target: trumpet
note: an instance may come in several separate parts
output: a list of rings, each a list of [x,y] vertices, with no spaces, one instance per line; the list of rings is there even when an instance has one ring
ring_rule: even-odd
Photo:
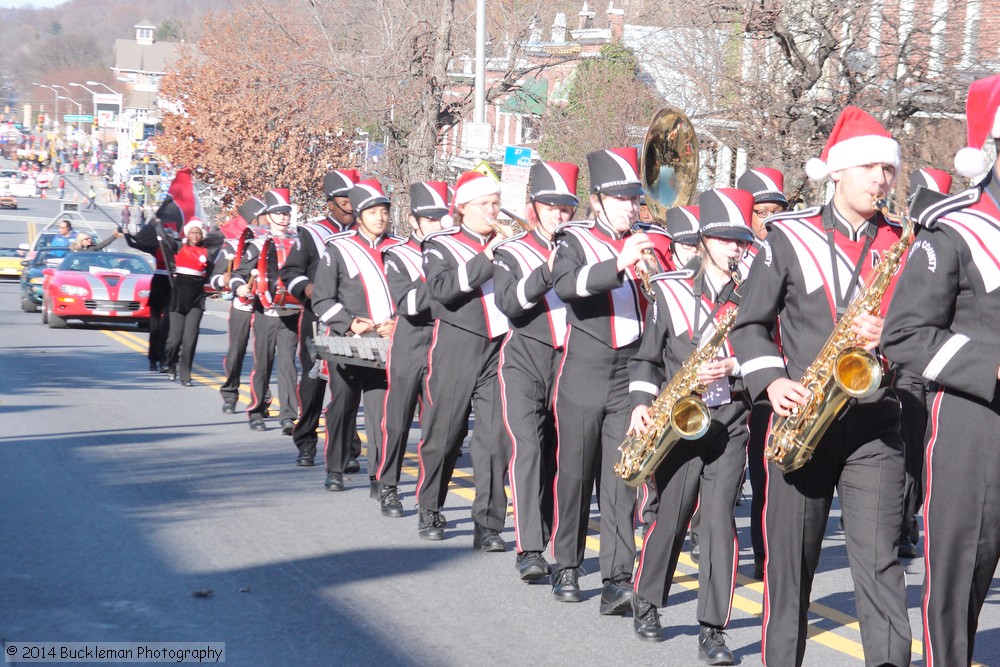
[[[650,299],[654,298],[655,294],[651,284],[651,277],[663,272],[665,270],[654,251],[648,248],[642,251],[642,256],[641,261],[636,264],[635,271],[637,276],[641,282],[643,291]],[[644,233],[641,227],[637,222],[632,227],[632,233]]]

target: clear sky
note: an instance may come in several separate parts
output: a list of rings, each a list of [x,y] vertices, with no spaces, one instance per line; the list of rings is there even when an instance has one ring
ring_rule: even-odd
[[[55,7],[68,1],[66,0],[0,0],[0,8],[16,8],[32,6],[36,8],[46,8]]]

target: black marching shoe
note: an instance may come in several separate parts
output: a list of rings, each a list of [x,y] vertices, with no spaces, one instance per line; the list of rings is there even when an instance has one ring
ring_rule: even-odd
[[[755,555],[754,558],[754,565],[753,578],[760,581],[764,579],[764,570],[765,558],[761,556]]]
[[[281,420],[281,429],[282,435],[286,436],[290,436],[293,434],[294,426],[294,421],[290,418],[286,418]]]
[[[371,499],[380,500],[380,487],[375,477],[369,477],[369,496]]]
[[[149,362],[149,370],[152,372],[159,372],[160,370],[158,362]]]
[[[578,582],[579,573],[577,568],[563,568],[555,571],[552,576],[552,593],[557,600],[563,602],[581,602],[581,591]]]
[[[380,485],[380,492],[379,497],[381,509],[381,514],[386,517],[397,518],[404,516],[403,506],[398,497],[397,487]]]
[[[663,641],[662,628],[657,607],[646,601],[637,595],[632,595],[631,606],[634,619],[633,624],[636,635],[643,641],[656,642]]]
[[[699,636],[699,659],[710,665],[735,665],[734,657],[732,652],[725,643],[725,633],[719,628],[708,626],[702,626]]]
[[[359,462],[357,458],[352,457],[347,464],[344,470],[345,474],[352,474],[360,472],[361,467]]]
[[[475,524],[474,529],[473,549],[489,552],[501,552],[505,551],[506,545],[502,537],[500,536],[499,531]]]
[[[296,465],[300,467],[311,467],[315,465],[316,446],[312,446],[308,447],[299,448],[299,452],[296,461]]]
[[[418,528],[418,535],[423,539],[433,541],[439,541],[443,539],[445,522],[444,519],[438,511],[419,509]]]
[[[328,472],[324,484],[325,488],[329,491],[335,492],[339,492],[344,490],[343,474],[335,472]]]
[[[267,427],[266,426],[263,418],[259,415],[255,415],[249,419],[249,426],[250,430],[257,431],[265,431]]]
[[[177,380],[177,374],[176,367],[172,366],[162,367],[160,372],[166,374],[169,381],[173,382]]]
[[[518,553],[516,559],[516,567],[519,573],[521,580],[529,583],[540,580],[548,576],[551,572],[551,568],[539,551],[527,551]]]
[[[235,414],[236,400],[230,401],[226,400],[222,407],[222,412],[225,414]]]
[[[599,608],[600,615],[622,615],[631,607],[632,594],[632,590],[628,587],[612,581],[607,581],[603,586]]]
[[[182,380],[180,384],[185,387],[190,387],[194,386],[192,381],[190,380]]]

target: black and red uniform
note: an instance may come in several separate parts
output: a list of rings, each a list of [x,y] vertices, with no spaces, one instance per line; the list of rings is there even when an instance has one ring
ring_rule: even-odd
[[[316,359],[310,349],[317,318],[310,299],[306,295],[306,288],[313,283],[319,263],[325,252],[327,243],[335,235],[351,227],[344,227],[331,217],[327,218],[300,226],[297,238],[289,253],[280,275],[287,289],[303,306],[299,323],[299,352],[301,372],[298,388],[299,417],[293,431],[293,441],[300,453],[311,461],[316,449],[318,424],[323,407],[327,381],[311,372]]]
[[[801,665],[807,637],[807,616],[811,589],[835,489],[840,499],[867,665],[910,664],[910,634],[902,569],[896,556],[902,507],[903,463],[899,403],[890,389],[884,387],[867,398],[853,402],[825,434],[808,464],[786,475],[771,461],[767,466],[764,530],[766,553],[762,660],[769,665]],[[744,380],[753,398],[762,397],[770,384],[781,377],[798,381],[825,344],[838,318],[883,253],[899,239],[899,231],[877,214],[856,230],[830,205],[771,217],[771,231],[758,252],[743,291],[740,312],[730,338],[741,365]],[[883,301],[883,311],[893,291],[890,286]]]
[[[273,371],[277,366],[278,398],[281,407],[278,416],[280,421],[293,420],[298,416],[298,403],[296,393],[297,371],[295,364],[295,351],[302,305],[292,300],[282,303],[274,303],[262,293],[266,290],[259,290],[253,302],[254,313],[252,325],[253,337],[253,365],[250,378],[251,396],[246,416],[252,420],[256,417],[263,419],[267,413],[270,400],[269,386]],[[265,241],[276,256],[278,270],[284,265],[295,241],[294,237],[280,237],[265,233],[247,244],[239,269],[232,276],[230,287],[235,292],[242,284],[261,280],[261,273],[258,269]],[[272,295],[283,288],[282,284],[268,285],[268,294]],[[280,277],[276,277],[276,282],[281,283]],[[256,269],[257,276],[251,276]]]
[[[1000,426],[1000,398],[997,377],[1000,366],[1000,179],[995,165],[988,176],[974,187],[944,200],[920,218],[927,225],[914,242],[887,317],[883,334],[884,349],[889,359],[930,382],[930,436],[925,454],[924,481],[925,574],[923,595],[924,655],[928,667],[971,664],[979,614],[989,592],[1000,557],[1000,509],[995,485],[1000,477],[1000,448],[995,446]]]
[[[511,442],[509,476],[512,495],[515,537],[517,553],[542,551],[549,542],[553,517],[553,483],[555,475],[555,427],[552,406],[553,391],[567,326],[565,305],[552,289],[554,281],[547,262],[555,245],[535,230],[496,245],[494,252],[496,301],[499,308],[510,319],[511,329],[501,346],[498,375],[500,384],[504,423]]]
[[[191,368],[196,349],[201,319],[204,313],[206,295],[204,289],[214,265],[205,246],[194,246],[183,242],[174,256],[175,267],[170,312],[170,331],[166,343],[166,354],[165,363],[168,368],[177,372],[180,381],[186,384],[191,382]]]
[[[326,252],[315,275],[313,306],[319,322],[332,335],[342,336],[350,334],[351,325],[355,318],[364,318],[380,323],[392,318],[394,311],[393,302],[384,272],[382,252],[387,246],[400,242],[399,238],[383,235],[372,241],[359,231],[351,230],[334,236],[328,243]],[[327,473],[343,473],[352,455],[351,449],[356,427],[356,416],[363,396],[365,411],[369,477],[373,482],[379,466],[382,414],[387,383],[385,369],[331,364],[329,370],[330,397],[325,411],[326,429],[325,461]]]
[[[594,483],[599,480],[601,523],[600,557],[601,577],[606,583],[625,584],[631,580],[635,556],[633,513],[637,494],[613,473],[613,466],[618,460],[618,448],[625,438],[630,414],[628,395],[628,364],[639,346],[647,300],[632,267],[625,271],[617,270],[617,258],[629,233],[620,234],[601,221],[568,223],[557,230],[557,247],[553,270],[555,292],[567,305],[568,329],[555,390],[554,410],[557,430],[557,473],[555,483],[555,522],[552,539],[553,555],[560,569],[579,568],[583,562]]]
[[[639,597],[657,607],[665,605],[689,522],[697,504],[701,514],[697,617],[700,624],[723,629],[729,622],[735,579],[738,547],[733,509],[744,468],[749,402],[736,368],[730,377],[711,384],[702,396],[711,411],[712,421],[707,433],[697,440],[680,440],[657,468],[653,476],[658,500],[656,517],[647,530],[635,577],[634,590]],[[715,333],[715,323],[735,305],[725,296],[733,291],[726,286],[714,289],[709,278],[686,271],[663,274],[653,281],[655,296],[640,346],[629,366],[631,406],[651,405],[663,386],[677,373],[688,358]],[[720,351],[718,357],[733,357],[728,341]]]
[[[243,365],[249,340],[254,306],[252,298],[242,298],[233,294],[228,318],[228,345],[223,367],[225,379],[219,390],[225,404],[235,404],[238,400]],[[222,281],[230,266],[235,260],[239,239],[228,239],[220,250],[209,282],[210,286],[218,291],[233,291],[228,287],[224,287]]]
[[[509,456],[497,378],[500,344],[509,327],[508,319],[495,305],[493,280],[494,265],[483,251],[490,240],[462,226],[448,228],[426,236],[423,245],[424,269],[431,298],[431,311],[435,320],[428,360],[421,442],[418,447],[420,470],[417,499],[421,511],[437,513],[443,507],[455,465],[467,428],[471,407],[475,408],[475,425],[470,443],[475,485],[472,518],[480,528],[498,532],[504,529],[507,505],[504,481]]]
[[[383,260],[387,282],[397,315],[396,324],[390,340],[386,369],[388,383],[384,402],[382,428],[382,449],[377,479],[385,487],[398,487],[409,433],[414,413],[427,373],[428,355],[433,329],[430,307],[431,301],[423,271],[421,240],[414,235],[405,241],[386,246],[383,250]]]

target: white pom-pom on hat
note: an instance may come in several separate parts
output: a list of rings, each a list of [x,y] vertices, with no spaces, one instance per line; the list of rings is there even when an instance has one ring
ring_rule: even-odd
[[[814,157],[809,159],[805,166],[806,173],[809,178],[814,181],[824,181],[828,176],[830,171],[826,163],[819,159]]]
[[[955,156],[954,163],[955,168],[958,173],[963,176],[970,179],[975,178],[985,173],[989,167],[987,156],[982,150],[970,147],[965,147],[958,151]]]

